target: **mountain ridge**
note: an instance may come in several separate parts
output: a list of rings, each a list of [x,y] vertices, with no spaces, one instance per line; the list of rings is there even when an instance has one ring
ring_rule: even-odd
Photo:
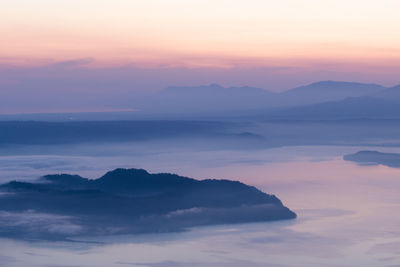
[[[180,113],[229,113],[241,111],[246,111],[279,108],[286,108],[341,100],[351,97],[357,97],[373,95],[377,94],[388,89],[380,84],[352,82],[336,81],[326,80],[304,85],[281,92],[276,92],[260,88],[247,86],[237,87],[224,87],[215,83],[207,85],[193,86],[170,86],[158,92],[150,97],[147,101],[143,101],[139,109],[145,111],[150,109],[147,103],[152,103],[152,112]]]
[[[59,174],[53,175],[47,175],[34,182],[22,182],[14,181],[0,185],[0,190],[3,194],[0,198],[0,221],[4,212],[7,218],[14,215],[22,220],[20,215],[29,212],[28,216],[44,214],[48,217],[65,218],[69,224],[74,224],[78,230],[72,233],[58,232],[50,232],[43,227],[43,222],[39,220],[38,225],[23,227],[24,223],[16,223],[0,224],[0,236],[25,237],[45,239],[73,237],[81,235],[153,233],[158,232],[181,231],[194,226],[254,222],[261,222],[290,219],[294,219],[297,215],[286,207],[282,203],[275,195],[266,194],[256,188],[237,181],[209,179],[200,180],[167,173],[151,174],[142,169],[115,169],[96,179],[89,179],[76,175]]]

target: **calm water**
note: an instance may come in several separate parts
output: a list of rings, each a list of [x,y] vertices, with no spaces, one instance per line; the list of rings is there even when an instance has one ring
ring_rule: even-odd
[[[58,172],[78,173],[91,178],[98,177],[106,171],[116,167],[141,167],[153,172],[174,172],[196,178],[223,178],[239,180],[254,185],[267,192],[276,194],[284,203],[298,214],[298,219],[291,221],[207,227],[196,228],[184,233],[89,238],[83,237],[79,239],[92,242],[26,242],[4,239],[0,240],[0,262],[5,266],[389,266],[400,266],[400,193],[400,170],[382,166],[360,166],[342,160],[342,155],[363,149],[358,147],[286,147],[277,149],[238,151],[192,151],[185,149],[156,150],[144,153],[134,149],[122,156],[107,157],[72,155],[0,156],[1,182],[19,177],[30,179],[42,174]],[[398,148],[385,148],[378,150],[399,152]]]

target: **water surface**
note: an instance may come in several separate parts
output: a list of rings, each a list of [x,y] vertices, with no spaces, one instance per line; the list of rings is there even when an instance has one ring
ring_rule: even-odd
[[[1,174],[0,178],[2,182],[19,177],[32,179],[42,174],[61,172],[78,173],[90,178],[95,178],[115,167],[141,167],[153,172],[173,172],[196,178],[222,178],[239,180],[256,186],[268,193],[274,193],[290,208],[298,214],[298,219],[290,221],[202,227],[181,233],[158,234],[131,236],[115,236],[91,238],[81,237],[79,242],[33,242],[2,239],[0,243],[0,262],[8,266],[292,266],[400,266],[400,215],[398,211],[400,207],[400,170],[383,166],[362,166],[342,160],[342,155],[355,152],[364,148],[331,146],[312,147],[288,147],[260,150],[220,150],[216,151],[181,149],[163,149],[144,152],[138,148],[126,153],[108,157],[75,154],[63,155],[5,155],[0,157]],[[385,152],[398,152],[398,148],[379,149]]]

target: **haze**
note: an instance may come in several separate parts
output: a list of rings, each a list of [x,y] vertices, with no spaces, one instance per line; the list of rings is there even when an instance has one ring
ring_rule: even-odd
[[[158,91],[168,86],[197,85],[216,83],[226,86],[254,86],[273,91],[280,91],[322,80],[355,81],[393,86],[397,84],[400,67],[400,20],[396,11],[400,9],[399,1],[319,1],[313,0],[253,1],[122,1],[91,1],[38,1],[6,0],[1,2],[0,15],[1,19],[0,28],[1,43],[0,58],[0,94],[4,102],[14,106],[3,108],[2,113],[117,110],[135,107],[125,105],[124,98],[134,98],[139,94]],[[67,95],[70,102],[107,97],[112,94],[117,98],[111,107],[88,107],[88,102],[56,108],[49,102],[56,95]],[[27,102],[42,101],[41,108],[25,106],[17,107],[17,97],[27,95]]]
[[[235,266],[301,267],[400,266],[400,196],[398,190],[400,186],[400,1],[396,0],[246,0],[59,0],[2,0],[0,6],[0,266],[79,266],[96,267],[123,266]]]

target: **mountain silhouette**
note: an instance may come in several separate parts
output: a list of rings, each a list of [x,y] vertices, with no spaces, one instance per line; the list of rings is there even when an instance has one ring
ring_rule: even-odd
[[[397,86],[383,90],[373,95],[375,97],[381,98],[386,100],[393,101],[399,103],[400,103],[400,85]]]
[[[245,86],[243,87],[224,87],[217,84],[213,84],[200,86],[172,86],[165,89],[138,103],[139,109],[143,111],[183,114],[220,114],[231,115],[237,112],[253,112],[257,110],[266,110],[276,108],[283,108],[313,104],[325,102],[342,100],[351,97],[356,97],[373,95],[387,89],[381,85],[350,82],[322,81],[278,93],[258,88]]]
[[[282,101],[281,103],[286,106],[295,106],[325,102],[330,101],[335,101],[345,99],[351,97],[357,97],[370,95],[386,89],[386,88],[380,85],[374,84],[367,84],[351,82],[327,81],[322,81],[303,86],[301,86],[284,92],[279,95],[279,99]]]
[[[360,97],[352,97],[337,101],[333,101],[321,103],[289,108],[266,112],[266,117],[306,120],[314,119],[322,120],[326,119],[330,120],[351,119],[362,119],[366,118],[373,119],[396,119],[400,118],[400,107],[399,103],[381,98],[366,96]]]
[[[27,237],[44,239],[55,238],[65,238],[66,236],[116,234],[179,231],[195,226],[279,220],[296,218],[296,214],[286,208],[276,196],[267,194],[255,188],[236,181],[210,179],[202,181],[167,173],[151,174],[141,169],[116,169],[97,179],[92,180],[75,175],[62,174],[56,175],[47,175],[34,182],[13,181],[0,186],[1,195],[0,200],[1,212],[7,212],[8,217],[17,214],[22,214],[33,211],[38,214],[68,217],[68,223],[76,226],[77,232],[49,231],[44,229],[40,223],[34,227],[24,227],[22,223],[9,225],[0,223],[0,235],[21,238]],[[20,215],[19,220],[24,217]]]
[[[383,165],[394,168],[400,168],[400,154],[396,153],[384,153],[376,151],[371,151],[365,150],[367,151],[360,151],[354,154],[345,155],[343,160],[355,162],[361,165],[379,165],[377,164]]]

